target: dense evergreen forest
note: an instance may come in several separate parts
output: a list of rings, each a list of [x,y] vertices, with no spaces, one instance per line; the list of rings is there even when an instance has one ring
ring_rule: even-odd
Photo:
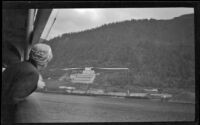
[[[50,69],[57,69],[69,67],[83,67],[87,66],[96,67],[126,67],[130,68],[129,75],[129,84],[125,85],[126,81],[123,85],[123,87],[129,87],[133,85],[139,85],[158,87],[162,88],[166,87],[190,89],[194,90],[195,80],[194,76],[195,68],[194,36],[194,14],[189,14],[167,20],[160,20],[150,19],[134,20],[134,19],[121,22],[116,22],[104,25],[96,28],[74,33],[67,33],[44,42],[51,45],[54,57],[52,61],[45,72],[44,77],[52,75],[56,76],[56,73],[60,76],[61,72],[49,72]],[[122,72],[114,72],[111,77],[103,76],[101,77],[105,82],[112,81],[108,83],[116,86],[122,83],[126,80],[126,75],[118,75]]]

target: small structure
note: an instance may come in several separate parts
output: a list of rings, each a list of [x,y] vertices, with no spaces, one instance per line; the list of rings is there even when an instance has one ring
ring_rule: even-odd
[[[150,99],[160,99],[162,101],[166,101],[170,99],[171,97],[172,99],[172,95],[170,94],[163,93],[161,94],[150,94],[148,95]]]
[[[147,92],[151,92],[152,94],[152,92],[157,93],[158,91],[158,89],[156,88],[152,88],[154,89],[143,89]]]
[[[108,92],[107,95],[116,96],[121,96],[125,97],[127,94],[124,92]]]
[[[59,90],[60,89],[66,90],[64,91],[71,93],[74,89],[75,91],[75,87],[69,87],[63,86],[59,86]]]
[[[104,94],[104,91],[101,89],[91,89],[87,91],[87,93],[96,94]]]
[[[145,98],[146,98],[148,94],[146,93],[130,93],[130,95],[128,96],[132,97]]]
[[[95,71],[90,68],[92,67],[86,67],[83,71],[82,73],[72,74],[70,76],[71,82],[74,83],[82,83],[89,84],[93,83],[94,80],[96,76]]]

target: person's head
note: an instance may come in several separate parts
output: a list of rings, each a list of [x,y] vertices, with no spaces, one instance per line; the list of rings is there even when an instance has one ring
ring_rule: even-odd
[[[41,43],[40,43],[33,45],[33,47],[31,49],[30,54],[29,58],[30,56],[30,60],[34,61],[34,62],[39,70],[45,68],[47,66],[48,62],[50,62],[53,57],[51,47],[49,45]]]

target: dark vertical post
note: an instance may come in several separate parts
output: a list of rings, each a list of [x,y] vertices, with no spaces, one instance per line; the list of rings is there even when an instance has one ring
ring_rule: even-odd
[[[31,43],[31,44],[35,44],[40,42],[41,41],[40,38],[44,30],[46,30],[45,28],[47,24],[47,23],[52,11],[52,9],[39,9],[37,12],[36,18],[34,24],[34,32],[33,37]]]
[[[130,83],[129,82],[129,69],[127,69],[127,84],[129,88],[130,84],[129,86]],[[128,96],[130,95],[130,91],[128,87],[127,93],[127,97]]]
[[[29,45],[31,38],[31,34],[33,31],[34,16],[34,9],[30,9],[29,8],[28,13],[27,17],[28,15],[26,30],[26,40],[25,44],[24,48],[25,46],[24,51],[24,60],[28,60],[29,56],[28,57],[29,49]]]

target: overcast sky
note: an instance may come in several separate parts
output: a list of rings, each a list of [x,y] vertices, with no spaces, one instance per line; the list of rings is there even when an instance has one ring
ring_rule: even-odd
[[[48,22],[42,35],[43,36],[41,37],[46,39],[47,32],[56,16],[56,20],[47,38],[48,39],[61,35],[64,33],[76,32],[93,28],[109,23],[133,19],[151,19],[149,18],[158,19],[170,19],[186,14],[194,13],[194,9],[192,8],[109,8],[99,9],[101,8],[93,9],[94,8],[87,9],[89,8],[81,9],[77,9],[73,8],[75,9],[54,9],[51,14]]]

